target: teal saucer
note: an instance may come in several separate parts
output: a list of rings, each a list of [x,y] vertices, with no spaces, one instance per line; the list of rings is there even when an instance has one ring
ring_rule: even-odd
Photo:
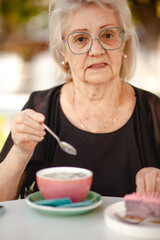
[[[84,201],[92,201],[92,204],[88,206],[69,208],[71,207],[59,207],[45,206],[36,204],[36,201],[44,200],[40,192],[36,192],[29,195],[26,199],[26,203],[32,208],[44,214],[50,214],[62,216],[69,216],[83,214],[88,212],[96,208],[102,204],[102,199],[101,195],[95,192],[91,191],[90,190],[87,196]]]

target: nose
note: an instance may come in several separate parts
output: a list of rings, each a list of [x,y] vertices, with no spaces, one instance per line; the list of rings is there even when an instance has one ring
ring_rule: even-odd
[[[92,42],[91,47],[89,53],[90,57],[92,55],[100,55],[105,53],[105,50],[101,45],[99,41],[98,37],[92,37]]]

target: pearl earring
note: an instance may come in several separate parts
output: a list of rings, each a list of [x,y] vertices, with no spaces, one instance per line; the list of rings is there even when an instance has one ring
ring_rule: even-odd
[[[69,66],[68,62],[63,61],[60,63],[64,66],[69,68]]]
[[[125,59],[128,57],[125,53],[124,56]]]

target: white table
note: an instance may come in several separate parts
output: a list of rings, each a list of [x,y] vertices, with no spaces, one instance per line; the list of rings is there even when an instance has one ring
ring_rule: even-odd
[[[121,198],[103,197],[103,202],[101,206],[88,213],[82,215],[72,216],[63,216],[45,215],[33,209],[26,204],[25,200],[18,200],[2,202],[0,204],[5,206],[5,212],[0,215],[0,240],[65,240],[126,240],[138,240],[138,238],[129,237],[124,235],[118,234],[107,227],[105,223],[103,213],[105,208],[111,204],[122,200]]]

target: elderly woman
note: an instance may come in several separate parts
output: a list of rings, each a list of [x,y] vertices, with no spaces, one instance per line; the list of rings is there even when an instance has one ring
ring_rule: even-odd
[[[130,79],[134,71],[135,65],[135,58],[137,36],[131,20],[131,15],[126,0],[119,1],[115,0],[57,0],[51,3],[49,16],[50,44],[51,51],[59,66],[65,73],[67,80],[65,84],[44,91],[34,92],[30,97],[23,110],[14,118],[11,129],[11,133],[1,153],[0,176],[1,200],[14,199],[20,192],[22,197],[31,191],[37,191],[35,180],[35,172],[40,169],[52,166],[73,166],[87,168],[93,171],[94,175],[92,190],[106,196],[123,196],[134,191],[145,192],[160,191],[160,99],[151,93],[139,89],[132,86],[125,81]],[[61,139],[70,143],[77,149],[78,155],[72,156],[62,151],[53,137],[47,133],[41,124],[45,122]],[[53,3],[57,4],[52,10]]]

